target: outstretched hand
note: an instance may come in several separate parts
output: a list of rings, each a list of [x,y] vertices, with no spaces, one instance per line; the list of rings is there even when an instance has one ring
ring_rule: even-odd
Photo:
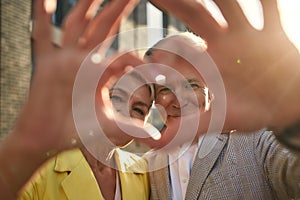
[[[281,25],[279,13],[276,0],[262,0],[261,3],[263,7],[264,17],[264,26],[262,30],[256,30],[250,24],[239,6],[237,1],[214,0],[227,22],[228,26],[224,27],[220,26],[217,22],[203,6],[201,3],[195,0],[191,1],[176,1],[176,4],[169,0],[150,0],[153,4],[175,16],[187,24],[192,31],[206,40],[208,48],[208,52],[216,64],[222,76],[226,91],[227,101],[227,109],[226,122],[224,128],[226,130],[238,129],[243,130],[255,130],[267,126],[277,127],[280,128],[286,125],[290,124],[299,119],[300,107],[299,109],[300,96],[297,92],[300,87],[300,57],[299,52],[293,44],[288,39]],[[213,91],[215,98],[218,98],[218,94]]]
[[[114,1],[109,3],[95,16],[92,14],[102,1],[83,0],[78,2],[73,9],[64,22],[62,29],[62,36],[61,47],[57,48],[52,43],[52,38],[50,20],[51,14],[47,13],[44,7],[44,0],[35,1],[34,10],[34,28],[33,32],[34,44],[35,72],[33,79],[28,102],[25,107],[20,119],[16,126],[15,132],[21,132],[23,139],[25,134],[28,134],[28,140],[39,140],[46,150],[68,148],[74,145],[76,134],[72,113],[72,94],[75,78],[82,62],[92,49],[111,36],[117,33],[120,24],[123,17],[129,14],[138,1],[134,0],[130,1]]]
[[[127,16],[137,4],[138,0],[119,0],[108,2],[100,12],[96,14],[96,10],[102,1],[84,0],[79,0],[64,22],[62,29],[62,38],[60,47],[53,45],[52,36],[51,13],[48,13],[45,8],[45,0],[35,0],[34,5],[33,35],[34,41],[34,58],[35,72],[33,78],[28,99],[12,132],[1,145],[0,158],[2,164],[0,177],[1,193],[5,197],[10,194],[15,194],[43,161],[62,150],[78,146],[79,141],[76,131],[72,113],[72,94],[75,78],[78,71],[83,60],[94,47],[113,35],[118,31],[122,18]],[[118,70],[125,68],[120,60]],[[106,79],[113,74],[107,74]],[[114,73],[113,69],[110,73]]]

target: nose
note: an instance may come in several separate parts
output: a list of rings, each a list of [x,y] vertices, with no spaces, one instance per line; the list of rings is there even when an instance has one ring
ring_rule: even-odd
[[[188,103],[188,99],[187,94],[183,89],[179,88],[175,89],[175,90],[173,94],[173,101],[172,106],[175,108],[179,108],[177,109],[184,108]]]

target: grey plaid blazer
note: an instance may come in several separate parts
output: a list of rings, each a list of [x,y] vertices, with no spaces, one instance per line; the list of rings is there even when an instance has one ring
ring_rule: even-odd
[[[185,199],[211,199],[215,200],[222,199],[249,199],[253,200],[266,199],[300,199],[300,156],[292,153],[282,146],[275,138],[271,132],[261,130],[261,131],[253,133],[242,133],[222,134],[212,137],[204,137],[203,143],[212,142],[207,140],[215,140],[214,145],[210,148],[209,153],[205,156],[201,155],[201,150],[197,153],[192,169]],[[164,200],[171,199],[170,186],[169,167],[150,172],[151,188],[151,198]],[[155,156],[150,161],[154,167],[156,163],[168,163],[168,156],[160,154]]]

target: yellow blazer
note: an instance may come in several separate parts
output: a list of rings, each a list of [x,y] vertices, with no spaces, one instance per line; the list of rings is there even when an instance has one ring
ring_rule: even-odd
[[[19,199],[38,200],[46,199],[49,200],[81,200],[85,199],[94,200],[102,200],[104,199],[98,186],[97,182],[89,165],[79,149],[66,151],[49,160],[32,178],[21,194]],[[115,153],[115,159],[118,168],[122,194],[122,199],[127,200],[140,199],[138,200],[149,199],[150,194],[149,181],[147,171],[148,167],[146,161],[136,155],[117,149]]]

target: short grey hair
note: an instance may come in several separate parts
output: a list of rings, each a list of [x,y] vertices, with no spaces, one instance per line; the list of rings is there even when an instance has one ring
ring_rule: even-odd
[[[160,40],[151,47],[145,52],[144,57],[151,57],[152,54],[154,50],[158,48],[158,46],[164,43],[166,39],[174,38],[179,37],[187,40],[204,51],[207,49],[207,45],[205,41],[200,37],[191,32],[187,31],[185,32],[178,32],[167,35],[166,37]]]

